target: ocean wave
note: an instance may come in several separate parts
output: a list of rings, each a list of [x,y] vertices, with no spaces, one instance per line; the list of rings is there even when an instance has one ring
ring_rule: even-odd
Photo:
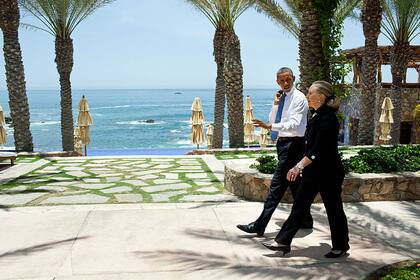
[[[60,121],[40,121],[38,122],[32,122],[31,125],[38,126],[53,125],[60,124]]]
[[[175,129],[169,131],[172,133],[179,133],[182,131]]]
[[[132,125],[157,125],[166,124],[166,122],[162,121],[147,122],[147,120],[137,120],[133,121],[129,121],[117,122],[115,123],[121,125],[127,125],[125,124]]]
[[[91,108],[93,107],[91,107],[90,110],[108,109],[123,108],[127,108],[132,106],[130,105],[118,105],[114,106],[110,106],[96,107]]]
[[[176,142],[176,144],[181,145],[192,145],[190,140],[188,139],[183,139],[185,140],[180,140]]]

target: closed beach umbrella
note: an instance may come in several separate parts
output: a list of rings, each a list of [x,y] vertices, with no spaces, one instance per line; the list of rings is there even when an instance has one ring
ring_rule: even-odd
[[[245,143],[248,143],[248,147],[253,140],[254,142],[254,127],[252,121],[254,118],[251,100],[250,96],[247,96],[246,99],[245,103],[244,122],[244,139]]]
[[[212,149],[213,142],[213,138],[214,126],[213,124],[210,124],[207,129],[207,134],[206,132],[207,140],[207,147],[208,149]]]
[[[259,143],[261,148],[265,148],[268,142],[268,130],[263,128],[261,128],[259,139]]]
[[[80,129],[81,128],[77,127],[74,130],[74,150],[78,152],[80,154],[82,154],[82,147],[83,145],[81,140]]]
[[[201,101],[199,97],[196,97],[193,102],[191,110],[192,110],[191,122],[192,124],[191,143],[197,145],[197,149],[199,149],[199,145],[205,142],[204,131],[204,116],[202,110],[202,106]]]
[[[87,146],[90,142],[89,131],[89,126],[93,124],[93,120],[89,112],[89,107],[88,102],[85,96],[83,94],[82,98],[79,103],[79,111],[77,124],[79,128],[80,142],[84,145],[85,149],[85,157],[87,154]]]
[[[385,142],[389,141],[391,138],[390,134],[391,128],[393,121],[392,111],[394,107],[390,98],[389,97],[385,97],[381,107],[382,111],[379,119],[380,125],[381,134],[379,138],[379,140],[381,140]]]
[[[6,137],[7,135],[5,127],[5,122],[3,110],[1,106],[0,107],[0,145],[2,145],[6,144]]]

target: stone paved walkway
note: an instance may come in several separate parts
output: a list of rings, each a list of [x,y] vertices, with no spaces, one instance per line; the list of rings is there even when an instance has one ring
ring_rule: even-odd
[[[18,164],[10,169],[0,172],[0,178],[3,182],[0,191],[0,204],[4,207],[44,205],[71,204],[162,202],[192,202],[237,201],[235,196],[223,192],[222,176],[213,172],[201,157],[187,156],[189,157],[140,157],[108,158],[104,157],[39,159],[27,158],[19,159]],[[220,170],[223,163],[204,155],[213,167]]]

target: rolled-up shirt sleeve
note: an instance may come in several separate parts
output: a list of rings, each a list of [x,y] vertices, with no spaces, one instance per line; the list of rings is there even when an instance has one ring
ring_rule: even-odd
[[[285,131],[294,130],[301,124],[302,120],[305,116],[306,119],[307,111],[307,103],[304,101],[306,100],[302,100],[294,107],[292,112],[290,112],[290,118],[286,121],[281,121],[280,123],[276,123],[272,122],[272,130]],[[270,122],[272,119],[272,114],[270,111]]]

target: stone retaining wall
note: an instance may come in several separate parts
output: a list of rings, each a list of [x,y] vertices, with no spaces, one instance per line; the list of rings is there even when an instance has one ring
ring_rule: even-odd
[[[351,173],[346,175],[343,185],[343,190],[342,197],[344,202],[381,201],[410,200],[420,200],[420,171],[418,172],[405,172],[388,174],[375,174],[371,173],[365,174],[361,174]],[[266,197],[271,181],[272,175],[263,174],[247,166],[230,163],[225,166],[225,188],[236,195],[247,200],[254,201],[264,201]],[[292,199],[289,189],[281,201],[291,203]],[[315,202],[321,202],[319,195],[315,198]]]

